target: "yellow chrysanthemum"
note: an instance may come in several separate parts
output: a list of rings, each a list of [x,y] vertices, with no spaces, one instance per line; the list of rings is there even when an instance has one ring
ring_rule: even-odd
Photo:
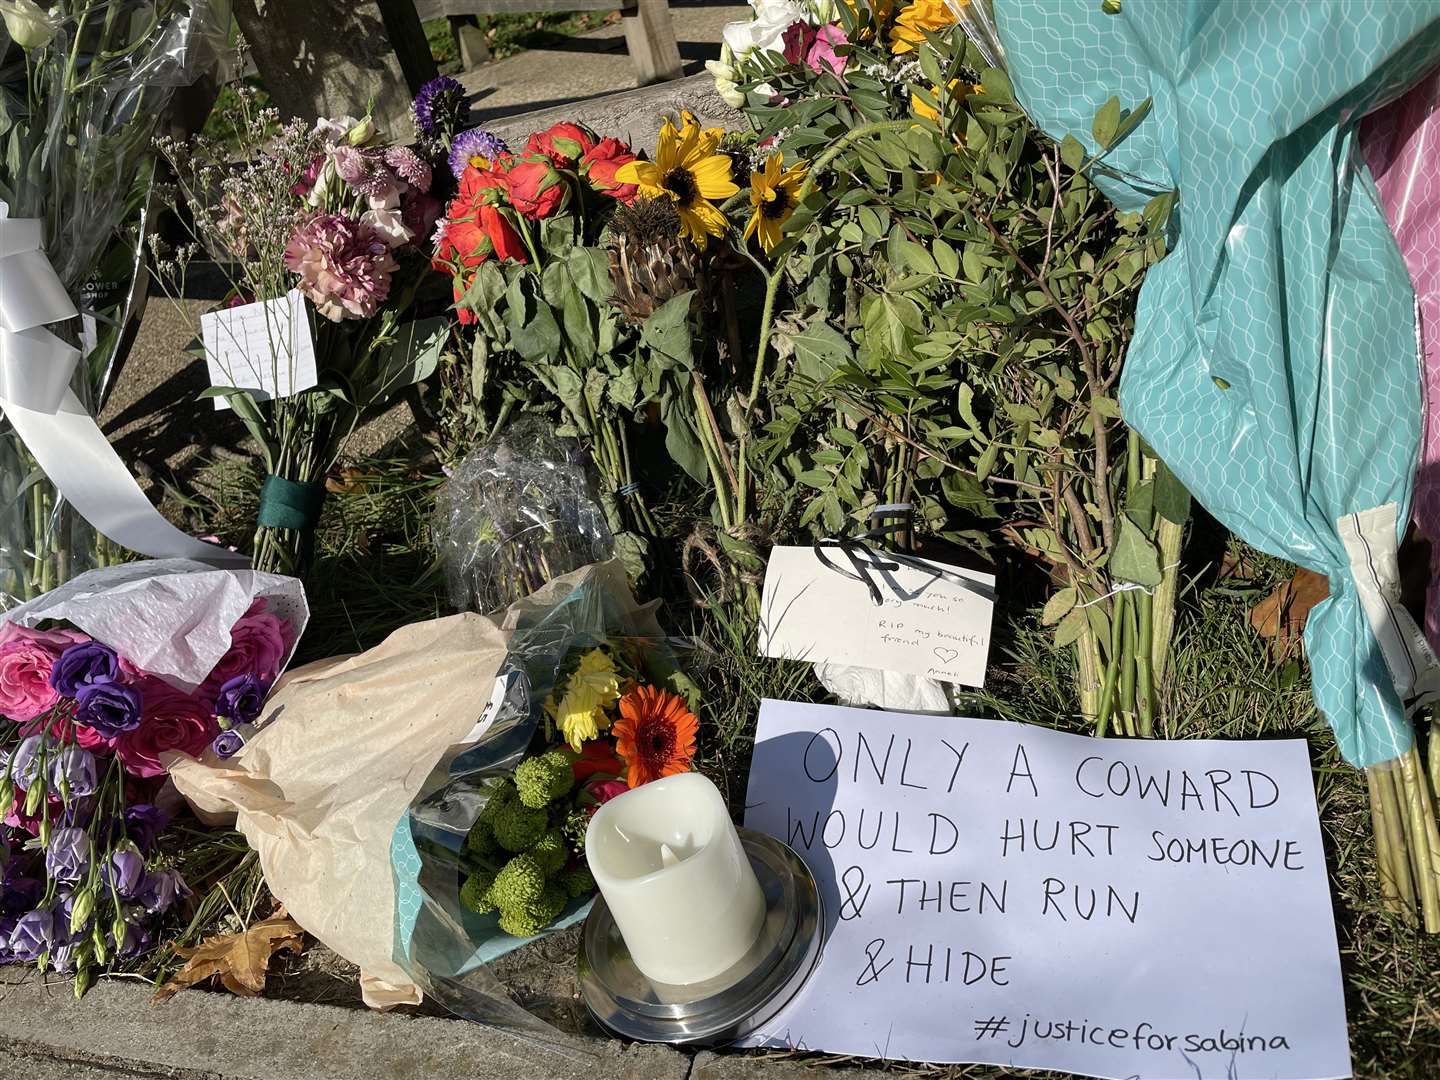
[[[585,653],[566,685],[564,693],[558,705],[552,699],[546,703],[546,710],[573,750],[580,752],[584,742],[598,737],[600,731],[608,727],[610,720],[605,711],[620,698],[620,679],[608,655],[598,648]]]
[[[855,40],[866,41],[874,37],[876,27],[883,27],[889,20],[893,12],[894,0],[843,0],[844,6],[848,8],[854,21],[858,23],[863,10],[871,16],[872,22],[860,30]]]
[[[957,18],[944,0],[916,0],[901,11],[890,33],[892,54],[900,54],[912,51],[925,40],[923,31],[936,31],[944,29],[954,24]]]
[[[746,240],[757,235],[762,249],[768,254],[782,239],[782,226],[794,211],[807,168],[806,163],[800,162],[783,170],[783,154],[775,153],[768,157],[761,172],[752,172],[750,193],[753,211],[745,231]]]
[[[697,247],[703,249],[712,235],[719,236],[725,232],[727,220],[711,200],[724,200],[740,190],[731,179],[731,159],[715,150],[724,134],[720,128],[702,129],[693,115],[684,112],[680,130],[667,118],[660,130],[654,162],[637,161],[622,166],[616,173],[616,182],[636,184],[643,198],[669,198],[677,208],[681,224],[681,235],[688,236]]]
[[[949,81],[946,88],[951,101],[957,104],[970,94],[983,92],[983,87],[979,84],[962,83],[961,79],[954,79]],[[912,111],[915,115],[938,123],[940,113],[917,95],[912,94],[911,103]]]

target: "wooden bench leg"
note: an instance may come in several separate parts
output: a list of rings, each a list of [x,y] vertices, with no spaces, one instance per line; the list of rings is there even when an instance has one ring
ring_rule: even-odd
[[[624,31],[628,50],[636,75],[637,87],[681,76],[682,68],[674,27],[666,0],[636,0],[634,6],[623,11]]]

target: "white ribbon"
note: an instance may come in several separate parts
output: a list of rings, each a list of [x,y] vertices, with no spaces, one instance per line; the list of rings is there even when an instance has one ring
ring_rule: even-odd
[[[76,309],[41,248],[43,224],[39,219],[9,219],[6,204],[0,201],[0,408],[41,468],[67,501],[101,533],[127,548],[155,558],[189,558],[220,566],[248,565],[246,557],[192,537],[170,524],[150,503],[86,409],[68,387],[82,354],[44,327],[77,316]]]

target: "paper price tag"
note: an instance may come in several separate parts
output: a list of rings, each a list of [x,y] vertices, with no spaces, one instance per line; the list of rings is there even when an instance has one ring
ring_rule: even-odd
[[[867,667],[973,686],[983,686],[991,633],[993,599],[937,574],[936,570],[970,579],[993,596],[994,576],[921,559],[922,566],[902,565],[896,570],[871,573],[882,593],[882,605],[876,606],[866,584],[825,567],[810,547],[777,547],[772,549],[763,589],[758,651],[764,656]],[[839,565],[846,565],[846,557],[837,551],[830,557]]]
[[[259,400],[283,397],[314,387],[318,381],[317,364],[303,295],[295,289],[282,298],[204,313],[201,317],[202,336],[211,386],[244,388]],[[231,405],[222,397],[213,398],[217,410],[228,409]]]

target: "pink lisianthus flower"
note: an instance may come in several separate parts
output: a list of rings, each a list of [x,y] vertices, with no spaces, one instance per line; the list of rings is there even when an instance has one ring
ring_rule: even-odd
[[[818,74],[827,69],[838,77],[844,74],[848,60],[836,54],[836,47],[848,44],[848,39],[842,27],[835,22],[816,28],[802,21],[795,21],[785,30],[783,36],[783,54],[786,62],[797,65],[803,65]]]
[[[109,755],[114,750],[115,741],[103,736],[92,728],[84,725],[75,725],[72,729],[75,743],[84,749],[98,756]]]
[[[50,673],[56,659],[70,645],[87,640],[86,635],[72,630],[41,631],[6,622],[0,624],[0,716],[19,722],[29,722],[53,707],[60,698],[49,682]]]
[[[269,686],[277,679],[294,642],[294,631],[290,624],[268,611],[264,598],[255,599],[248,611],[231,628],[231,647],[207,677],[199,692],[201,697],[213,701],[220,688],[228,681],[242,675],[252,675]]]
[[[137,684],[141,694],[144,718],[138,728],[120,735],[115,742],[116,751],[125,770],[135,776],[150,777],[163,775],[167,769],[167,754],[177,751],[198,759],[220,731],[214,715],[213,702],[201,696],[185,694],[159,679],[146,677]]]
[[[835,76],[843,76],[848,63],[848,57],[840,57],[836,51],[837,47],[849,44],[845,30],[837,23],[831,23],[817,29],[805,57],[805,63],[813,71],[821,73],[823,67],[828,67]]]
[[[299,225],[287,245],[284,257],[288,269],[300,278],[300,289],[315,305],[320,314],[334,322],[372,317],[389,294],[391,282],[390,274],[399,268],[384,238],[369,225],[338,214],[316,212]]]

